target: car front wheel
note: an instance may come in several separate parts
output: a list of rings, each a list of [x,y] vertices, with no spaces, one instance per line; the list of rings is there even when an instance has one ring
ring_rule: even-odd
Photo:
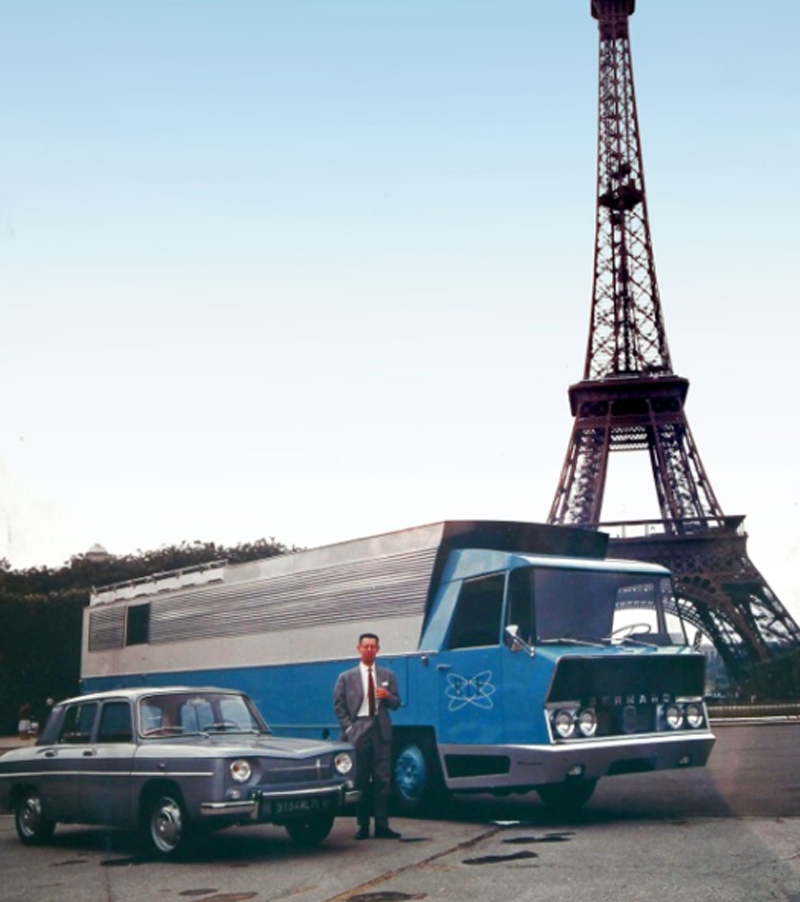
[[[334,815],[320,814],[312,817],[288,821],[284,825],[287,832],[295,844],[304,847],[310,847],[318,845],[326,839],[334,825]]]
[[[177,793],[164,793],[154,797],[146,810],[144,829],[145,838],[150,849],[162,858],[176,858],[186,849],[189,837],[189,823],[182,800]]]
[[[34,790],[28,790],[18,799],[14,808],[16,830],[21,841],[27,845],[35,845],[47,843],[52,838],[56,823],[44,817],[40,795]]]

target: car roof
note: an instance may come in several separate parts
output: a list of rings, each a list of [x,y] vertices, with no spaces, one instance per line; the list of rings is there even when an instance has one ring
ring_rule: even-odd
[[[164,695],[179,693],[191,693],[195,694],[210,693],[220,693],[245,695],[241,690],[214,686],[191,686],[177,685],[175,686],[131,687],[99,691],[65,699],[58,703],[59,705],[124,698],[133,701],[145,696]]]

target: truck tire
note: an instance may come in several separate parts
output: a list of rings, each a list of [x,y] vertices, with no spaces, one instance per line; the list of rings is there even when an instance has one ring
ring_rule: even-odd
[[[446,801],[447,793],[434,743],[426,737],[416,737],[401,742],[393,763],[392,797],[394,809],[399,815],[414,816],[433,813]]]
[[[536,791],[542,801],[548,809],[561,814],[572,814],[581,809],[590,799],[596,787],[598,781],[594,779],[576,779],[558,783],[548,784],[538,787]]]

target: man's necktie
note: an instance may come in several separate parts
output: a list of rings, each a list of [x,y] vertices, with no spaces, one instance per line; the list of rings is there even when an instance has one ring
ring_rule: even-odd
[[[376,713],[376,707],[375,686],[373,676],[373,670],[370,666],[368,669],[368,698],[369,716],[374,716]]]

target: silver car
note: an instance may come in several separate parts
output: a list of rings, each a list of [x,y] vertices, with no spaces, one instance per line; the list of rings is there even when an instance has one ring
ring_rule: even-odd
[[[330,832],[337,814],[357,800],[354,750],[350,744],[273,736],[251,699],[239,691],[213,688],[172,687],[110,691],[69,699],[55,706],[39,740],[33,747],[11,751],[0,757],[0,806],[13,812],[20,841],[29,845],[45,843],[51,838],[57,822],[84,823],[139,830],[149,848],[161,857],[176,857],[193,837],[233,824],[281,824],[295,842],[308,847],[322,842]]]

